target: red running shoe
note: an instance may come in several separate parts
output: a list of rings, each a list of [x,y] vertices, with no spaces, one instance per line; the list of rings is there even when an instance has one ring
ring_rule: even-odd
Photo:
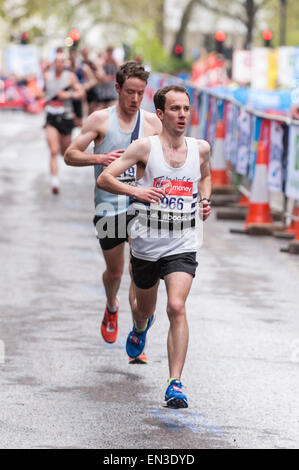
[[[104,315],[101,326],[101,333],[103,338],[105,342],[109,343],[113,343],[116,341],[118,332],[118,321],[119,305],[116,312],[111,314],[108,310],[107,306],[106,306]]]

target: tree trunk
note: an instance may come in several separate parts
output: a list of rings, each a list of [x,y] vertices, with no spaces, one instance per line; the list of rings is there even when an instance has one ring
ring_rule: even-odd
[[[286,14],[287,4],[287,0],[280,0],[280,37],[279,42],[280,46],[282,46],[286,45]]]
[[[183,48],[182,58],[184,57],[185,47],[185,37],[188,25],[192,12],[193,8],[198,1],[199,0],[189,0],[188,4],[187,4],[183,13],[181,22],[180,27],[176,34],[172,49],[172,55],[175,56],[175,54],[174,50],[176,45],[181,45]]]
[[[160,41],[163,46],[164,44],[164,32],[165,34],[164,27],[164,20],[165,4],[165,0],[159,0],[159,3],[157,9],[157,33]]]
[[[247,29],[245,41],[244,46],[245,49],[250,49],[252,45],[253,29],[254,28],[255,16],[256,11],[255,8],[254,0],[246,0],[246,2],[244,6],[245,7],[245,11],[246,19],[245,24]]]

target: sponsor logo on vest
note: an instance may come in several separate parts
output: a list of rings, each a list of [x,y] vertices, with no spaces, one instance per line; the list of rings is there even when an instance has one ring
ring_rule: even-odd
[[[170,180],[159,178],[155,178],[152,186],[163,189],[167,195],[178,196],[192,196],[193,192],[193,184],[191,181],[175,180]]]

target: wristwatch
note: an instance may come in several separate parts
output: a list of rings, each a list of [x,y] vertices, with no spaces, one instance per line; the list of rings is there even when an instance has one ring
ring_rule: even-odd
[[[211,200],[205,197],[202,198],[198,201],[201,202],[205,200],[208,201],[209,204],[211,204]]]

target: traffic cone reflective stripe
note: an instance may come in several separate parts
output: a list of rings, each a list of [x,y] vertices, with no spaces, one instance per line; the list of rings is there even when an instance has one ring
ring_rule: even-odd
[[[224,125],[223,121],[218,121],[217,125],[215,142],[214,142],[211,159],[211,168],[212,180],[213,186],[226,186],[230,184],[230,179],[227,170],[227,163],[225,158],[224,149],[224,138],[225,134],[224,129]]]
[[[269,203],[269,193],[267,181],[266,149],[262,141],[260,143],[258,149],[258,153],[254,177],[251,190],[249,207],[245,225],[245,229],[252,225],[259,225],[272,224],[273,220],[271,214]]]

